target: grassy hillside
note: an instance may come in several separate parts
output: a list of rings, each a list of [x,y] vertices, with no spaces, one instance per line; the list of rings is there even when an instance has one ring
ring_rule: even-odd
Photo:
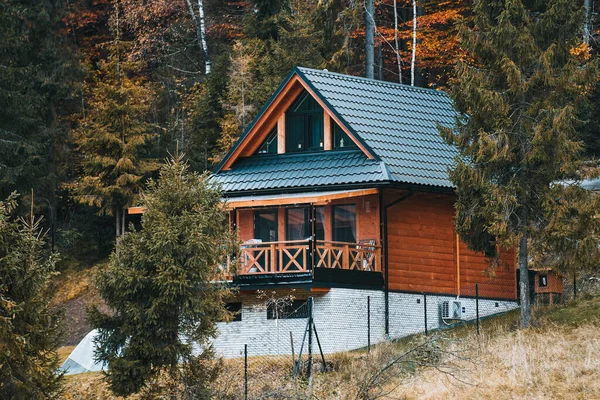
[[[463,328],[444,332],[438,343],[443,343],[443,361],[434,367],[411,362],[387,373],[382,373],[380,382],[368,391],[369,398],[404,399],[585,399],[600,398],[600,325],[600,296],[559,307],[537,309],[535,313],[536,326],[527,330],[514,330],[517,317],[486,320],[482,328],[484,333],[479,337],[473,336],[473,330]],[[333,372],[315,374],[313,388],[313,399],[358,399],[366,381],[384,369],[392,354],[400,354],[424,339],[417,337],[395,343],[378,345],[370,355],[362,351],[343,353],[328,357],[334,368]],[[292,385],[290,378],[274,362],[270,372],[262,382],[253,381],[249,398],[303,398],[307,393],[305,386]],[[71,399],[112,398],[102,381],[101,374],[80,374],[67,378],[66,393]],[[219,398],[241,399],[243,381],[239,375],[240,361],[226,361],[224,379],[215,386],[224,392]],[[298,396],[292,393],[299,388]],[[292,397],[274,397],[284,395]]]
[[[63,338],[61,342],[61,346],[75,346],[91,329],[86,320],[86,311],[89,306],[95,304],[102,308],[103,303],[95,287],[94,282],[97,271],[104,264],[98,264],[91,267],[81,268],[74,266],[62,271],[53,283],[54,298],[53,301],[55,306],[64,309],[63,332]]]

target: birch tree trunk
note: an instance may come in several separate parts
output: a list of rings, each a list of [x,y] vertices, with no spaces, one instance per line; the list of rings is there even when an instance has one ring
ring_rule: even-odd
[[[211,70],[211,62],[209,57],[207,45],[206,41],[205,28],[205,19],[204,15],[203,2],[202,0],[198,0],[198,2],[200,9],[199,11],[200,17],[197,16],[192,3],[191,0],[185,0],[188,7],[188,11],[192,19],[196,33],[196,36],[199,47],[201,48],[204,54],[205,64],[205,73],[209,74]]]
[[[417,35],[417,4],[416,0],[412,0],[413,10],[413,25],[412,46],[411,69],[411,86],[414,86],[415,82],[415,65],[416,57]]]
[[[205,58],[205,74],[210,74],[211,70],[211,63],[209,55],[208,50],[206,39],[206,29],[204,9],[203,4],[203,0],[198,0],[199,14],[200,29],[201,43]]]
[[[393,6],[394,8],[394,32],[395,50],[397,63],[398,73],[398,79],[399,83],[402,83],[401,62],[400,54],[399,51],[398,28],[398,23],[397,4],[397,0],[394,0]]]
[[[584,9],[585,13],[584,28],[583,37],[584,43],[589,44],[592,29],[591,24],[591,22],[592,0],[584,0]]]

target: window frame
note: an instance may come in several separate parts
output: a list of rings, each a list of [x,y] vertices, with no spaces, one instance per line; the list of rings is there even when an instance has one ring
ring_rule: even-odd
[[[309,317],[309,307],[306,300],[292,300],[291,303],[283,305],[281,312],[281,316],[277,318],[274,311],[274,305],[272,304],[268,305],[266,310],[267,312],[267,320],[297,319],[305,319]]]
[[[231,321],[229,322],[241,322],[242,320],[242,313],[243,307],[242,302],[227,302],[226,304],[225,302],[225,307],[228,311],[232,313],[233,317]]]
[[[279,240],[279,232],[278,208],[266,208],[268,209],[254,210],[253,215],[253,225],[254,223],[253,235],[255,239],[262,239],[257,237],[257,230],[259,214],[274,214],[275,236],[275,240],[263,241],[264,242],[270,242],[274,241],[275,242]]]
[[[333,242],[355,243],[359,242],[358,241],[358,208],[356,203],[348,203],[344,204],[335,204],[331,206],[331,235]],[[345,206],[353,206],[355,211],[354,212],[354,242],[347,242],[343,240],[339,240],[339,239],[336,235],[336,227],[335,223],[336,219],[336,214],[335,209],[341,207]]]
[[[354,150],[359,148],[357,145],[335,120],[332,117],[330,120],[331,123],[330,130],[332,146],[332,150]],[[348,139],[349,145],[339,146],[336,139],[336,131],[341,132],[342,138],[346,137]]]
[[[304,93],[300,94],[289,109],[285,113],[285,152],[289,153],[314,152],[319,151],[324,151],[324,115],[325,111],[306,90]],[[292,119],[302,117],[303,123],[303,127],[301,137],[301,143],[302,147],[298,149],[298,143],[290,144],[291,130],[288,125]],[[316,123],[310,121],[317,116],[321,126],[320,141],[316,146],[312,143],[313,135],[313,127]],[[293,110],[305,101],[308,97],[317,104],[318,108],[308,111],[303,111],[297,112]]]
[[[259,147],[256,151],[255,155],[264,156],[278,154],[278,129],[276,124],[275,126],[267,136]],[[269,149],[269,145],[274,141],[274,151],[270,152]],[[265,151],[261,151],[265,145],[267,150]],[[267,143],[270,141],[271,143]]]

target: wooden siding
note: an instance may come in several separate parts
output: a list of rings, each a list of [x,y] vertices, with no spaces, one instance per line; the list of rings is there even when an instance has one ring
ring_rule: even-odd
[[[557,276],[552,270],[548,270],[546,271],[536,271],[534,281],[534,290],[536,294],[541,293],[563,293],[563,283],[562,279]],[[539,280],[541,275],[547,275],[547,287],[540,286]]]
[[[480,283],[479,295],[485,297],[516,299],[516,280],[514,251],[501,251],[503,266],[495,270],[495,277],[491,280],[483,273],[488,265],[483,254],[477,254],[469,250],[464,243],[459,241],[458,248],[453,223],[454,210],[453,205],[454,197],[450,195],[441,195],[417,192],[413,196],[388,209],[388,222],[389,290],[439,293],[458,295],[475,295],[475,283]],[[386,204],[403,195],[398,191],[394,196],[386,196]],[[460,277],[457,280],[457,270]]]
[[[237,222],[238,232],[238,236],[241,241],[244,242],[254,238],[254,214],[253,210],[238,210]]]

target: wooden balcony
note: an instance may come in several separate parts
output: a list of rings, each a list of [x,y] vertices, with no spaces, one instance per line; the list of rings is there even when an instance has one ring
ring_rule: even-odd
[[[381,246],[372,243],[375,241],[365,241],[357,243],[351,243],[316,240],[316,249],[313,259],[312,251],[313,243],[309,239],[301,241],[286,241],[255,243],[247,243],[241,246],[239,258],[236,263],[236,272],[232,273],[233,267],[230,262],[221,272],[229,276],[248,276],[294,274],[313,274],[316,269],[332,269],[354,271],[381,272]]]

